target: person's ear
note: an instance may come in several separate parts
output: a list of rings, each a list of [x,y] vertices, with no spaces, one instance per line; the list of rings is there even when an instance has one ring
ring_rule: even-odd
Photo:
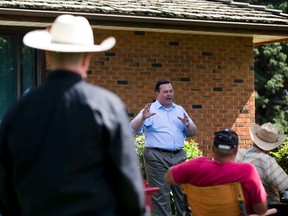
[[[84,78],[84,80],[87,76],[87,72],[90,66],[91,58],[92,58],[92,54],[90,53],[84,53],[83,56],[80,61],[81,61],[80,64],[79,63],[82,78]]]
[[[238,151],[238,147],[236,147],[234,151],[234,152],[235,157]]]
[[[82,66],[88,70],[89,69],[92,56],[92,54],[90,53],[84,53],[83,59],[82,62]]]
[[[212,145],[212,152],[215,153],[215,147],[216,146]]]

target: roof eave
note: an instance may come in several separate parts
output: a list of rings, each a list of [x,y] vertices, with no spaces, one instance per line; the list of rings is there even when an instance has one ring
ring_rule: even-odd
[[[121,29],[154,31],[177,32],[197,34],[226,35],[253,37],[253,45],[261,45],[275,42],[288,40],[288,25],[278,24],[249,23],[225,21],[201,20],[190,19],[170,18],[139,16],[112,14],[102,14],[82,12],[60,11],[50,11],[34,10],[16,9],[0,8],[0,20],[12,21],[19,22],[35,22],[35,19],[39,23],[46,25],[52,22],[58,15],[66,13],[84,16],[90,21],[91,25],[99,28],[114,29],[116,28]],[[254,40],[258,35],[266,38],[266,40]]]

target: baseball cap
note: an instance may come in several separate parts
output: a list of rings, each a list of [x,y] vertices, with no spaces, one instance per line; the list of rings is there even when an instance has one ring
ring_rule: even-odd
[[[224,129],[219,131],[218,131],[214,133],[214,146],[221,149],[232,149],[238,147],[238,136],[236,132],[227,128]]]

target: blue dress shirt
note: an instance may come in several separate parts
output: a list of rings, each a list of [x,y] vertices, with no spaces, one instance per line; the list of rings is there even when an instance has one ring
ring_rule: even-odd
[[[184,112],[188,116],[183,107],[174,103],[173,102],[169,109],[164,108],[159,102],[158,100],[151,104],[150,111],[152,113],[156,113],[156,114],[145,120],[142,127],[139,131],[132,130],[136,134],[140,134],[145,133],[145,147],[152,148],[159,148],[169,150],[177,150],[183,148],[184,144],[184,140],[187,136],[186,129],[185,125],[178,118],[178,116],[182,118],[184,117]],[[142,117],[142,109],[135,118],[131,121],[130,125],[131,127],[132,122]],[[189,117],[189,123],[194,125],[193,120]]]

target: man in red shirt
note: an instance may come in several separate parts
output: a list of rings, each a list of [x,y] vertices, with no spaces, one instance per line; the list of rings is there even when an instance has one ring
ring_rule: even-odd
[[[259,214],[264,214],[267,210],[267,200],[266,202],[267,195],[261,181],[256,169],[251,163],[238,163],[234,162],[238,147],[238,135],[233,131],[229,129],[225,129],[215,133],[212,149],[214,154],[214,159],[210,159],[206,157],[195,158],[172,167],[168,170],[165,176],[166,181],[171,184],[180,184],[189,183],[198,186],[212,186],[235,182],[241,182],[245,199],[245,207],[248,214],[254,213]]]

